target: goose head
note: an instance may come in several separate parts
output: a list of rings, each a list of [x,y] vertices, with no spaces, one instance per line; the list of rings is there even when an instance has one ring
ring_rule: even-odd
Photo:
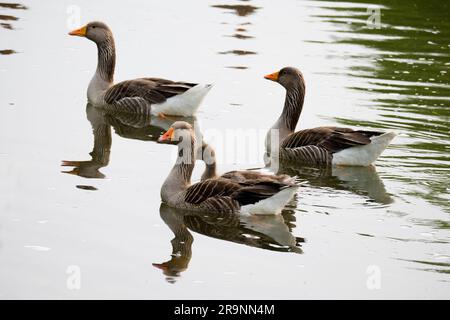
[[[195,136],[193,128],[190,124],[184,121],[175,121],[172,125],[158,140],[158,142],[177,144],[178,148],[178,154],[175,166],[180,165],[188,165],[190,169],[190,173],[192,173],[196,158],[195,152]],[[190,179],[190,174],[188,178]]]
[[[110,40],[112,37],[112,33],[109,27],[105,23],[96,21],[95,22],[91,22],[84,26],[78,29],[69,32],[69,35],[76,36],[85,37],[90,40],[98,44]]]
[[[264,78],[273,81],[277,82],[281,85],[287,90],[297,87],[304,82],[302,74],[300,70],[294,67],[285,67],[280,70],[276,72],[264,76]]]
[[[182,142],[193,144],[195,141],[195,137],[194,133],[193,128],[190,124],[184,121],[175,121],[171,126],[158,140],[158,142],[173,143],[178,145]]]

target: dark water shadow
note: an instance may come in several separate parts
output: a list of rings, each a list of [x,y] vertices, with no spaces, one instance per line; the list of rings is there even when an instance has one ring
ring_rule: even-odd
[[[166,277],[167,282],[174,283],[181,273],[187,270],[192,256],[192,247],[194,240],[193,232],[205,235],[212,238],[236,243],[267,250],[282,252],[302,253],[301,243],[305,242],[305,239],[293,236],[292,231],[295,226],[295,219],[294,212],[290,210],[283,210],[282,215],[272,216],[241,216],[233,214],[208,214],[172,208],[163,203],[160,205],[160,214],[162,219],[174,234],[175,237],[171,240],[172,250],[170,259],[161,263],[153,263],[153,266],[161,270]]]

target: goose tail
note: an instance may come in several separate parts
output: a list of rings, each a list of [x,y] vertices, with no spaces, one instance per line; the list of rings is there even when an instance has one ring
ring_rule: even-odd
[[[333,155],[332,164],[335,165],[364,166],[368,166],[377,160],[377,159],[395,137],[397,134],[392,131],[391,132],[387,132],[380,135],[370,137],[371,143],[361,146],[352,147],[338,152]]]
[[[205,97],[211,89],[213,85],[211,84],[198,84],[181,94],[168,98],[165,102],[158,104],[152,105],[152,113],[155,115],[161,113],[168,115],[188,117],[195,116],[196,113],[200,105]]]
[[[284,188],[274,195],[266,199],[260,201],[254,204],[246,205],[241,208],[241,214],[260,215],[273,215],[280,214],[282,210],[289,202],[293,198],[297,191],[300,186],[301,185],[295,184],[284,187]]]

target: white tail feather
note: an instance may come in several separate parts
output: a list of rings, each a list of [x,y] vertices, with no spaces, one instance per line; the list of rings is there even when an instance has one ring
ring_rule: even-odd
[[[155,104],[151,106],[151,113],[155,115],[162,113],[167,115],[182,116],[186,117],[195,115],[201,103],[206,95],[210,90],[213,86],[210,84],[198,84],[190,89],[183,93],[169,98],[164,102],[159,104]]]
[[[299,186],[295,185],[285,188],[271,197],[260,201],[254,204],[246,205],[241,207],[241,214],[267,215],[273,215],[280,214],[282,210],[285,206],[292,198],[298,190]]]
[[[394,132],[388,132],[377,136],[370,137],[371,143],[366,145],[353,147],[343,150],[338,152],[333,155],[332,164],[335,165],[362,166],[367,166],[371,164],[376,161],[379,156],[387,147],[392,140],[397,134]]]

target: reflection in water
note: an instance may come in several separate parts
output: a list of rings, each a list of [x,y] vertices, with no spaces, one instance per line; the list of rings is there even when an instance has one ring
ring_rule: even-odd
[[[211,7],[228,10],[230,10],[235,14],[242,17],[251,15],[252,14],[259,8],[251,5],[212,5]]]
[[[9,22],[19,20],[19,18],[15,16],[11,15],[7,15],[1,14],[0,17],[0,24],[3,28],[11,30],[14,29],[12,24]],[[0,8],[15,9],[20,9],[24,10],[28,8],[20,4],[16,3],[0,3]],[[8,22],[3,22],[6,21]]]
[[[255,37],[247,35],[244,34],[236,33],[234,34],[229,36],[229,37],[233,37],[239,39],[250,39]]]
[[[81,161],[62,161],[62,166],[70,166],[75,167],[71,170],[61,172],[76,175],[86,178],[103,178],[106,176],[98,170],[106,166],[109,164],[112,140],[111,133],[111,126],[101,110],[92,106],[89,103],[86,108],[86,112],[87,118],[91,124],[94,136],[94,143],[93,150],[90,152],[91,160]]]
[[[219,54],[225,54],[242,55],[252,55],[257,54],[256,52],[244,50],[231,50],[227,51],[219,52]]]
[[[0,20],[7,21],[14,21],[18,20],[18,18],[13,16],[7,15],[0,15]]]
[[[99,190],[96,187],[87,185],[76,185],[76,188],[80,188],[79,189],[92,191]]]
[[[1,14],[0,17],[0,26],[4,28],[4,29],[13,30],[14,28],[12,23],[10,22],[19,20],[19,18],[15,16],[8,14]],[[25,10],[28,8],[23,5],[18,3],[0,3],[0,8],[12,9],[17,10]],[[7,55],[12,54],[17,52],[11,49],[2,49],[4,50],[0,50],[0,54],[3,55]]]
[[[248,69],[248,67],[244,66],[227,66],[227,68],[242,70]],[[235,105],[237,105],[236,103]]]
[[[281,162],[277,174],[287,174],[292,176],[296,176],[302,181],[306,181],[307,185],[322,188],[332,188],[336,190],[347,190],[359,195],[366,196],[372,201],[381,204],[389,204],[393,202],[392,198],[387,192],[383,183],[376,170],[375,166],[359,167],[349,167],[345,166],[339,167],[317,167],[299,166],[298,164],[287,162]]]
[[[161,119],[144,114],[142,115],[127,113],[118,113],[104,112],[103,115],[108,124],[112,126],[116,134],[124,138],[146,141],[156,141],[160,135],[162,131],[166,130],[165,128],[170,126],[171,121],[167,119]]]
[[[305,240],[292,234],[295,219],[293,211],[287,210],[283,210],[282,215],[270,216],[242,216],[231,214],[224,214],[220,215],[216,214],[210,216],[204,213],[200,213],[172,208],[163,203],[160,205],[160,213],[161,217],[171,230],[176,237],[171,240],[172,248],[172,252],[170,260],[162,263],[154,263],[153,266],[161,269],[166,276],[167,281],[173,283],[180,274],[187,269],[192,256],[192,246],[194,239],[190,231],[196,232],[210,237],[273,251],[286,252],[302,253],[301,245]]]
[[[6,23],[2,22],[1,24],[0,22],[0,26],[1,26],[6,29],[13,30],[13,28],[11,24],[10,23]]]
[[[250,15],[254,13],[259,8],[251,5],[213,5],[210,7],[222,9],[227,11],[232,10],[233,13],[241,17],[245,17]],[[232,37],[236,39],[243,40],[254,38],[253,36],[248,34],[248,29],[243,27],[251,25],[251,22],[240,22],[234,29],[234,33],[230,35],[223,35],[228,37]],[[231,50],[223,51],[219,52],[219,54],[241,56],[253,55],[257,53],[254,51],[238,49]],[[248,67],[244,65],[239,65],[237,66],[227,66],[227,68],[242,70],[248,69]]]
[[[62,166],[75,167],[71,170],[61,172],[80,176],[86,178],[105,178],[104,174],[100,172],[101,167],[105,167],[109,164],[110,158],[112,140],[111,131],[111,126],[115,133],[123,138],[147,141],[155,141],[176,121],[181,117],[170,117],[162,118],[144,114],[133,114],[107,111],[93,106],[88,103],[86,107],[87,120],[91,123],[94,137],[94,143],[93,150],[89,153],[91,160],[80,161],[62,160]],[[185,118],[182,119],[188,122],[196,128],[196,138],[202,141],[200,130],[195,117]],[[88,188],[81,186],[77,188],[86,189]]]
[[[389,161],[397,164],[395,173],[391,174],[395,180],[419,186],[421,191],[404,191],[408,196],[422,198],[450,212],[447,183],[450,177],[450,158],[448,153],[450,141],[448,126],[450,93],[450,45],[450,21],[448,17],[450,10],[450,3],[436,0],[419,0],[412,3],[407,1],[380,1],[380,5],[387,4],[382,10],[381,28],[370,28],[367,23],[366,7],[349,4],[340,8],[327,2],[316,2],[317,6],[322,7],[326,13],[313,16],[318,23],[332,26],[335,31],[329,41],[310,40],[329,46],[329,58],[339,58],[342,54],[339,48],[362,48],[351,52],[351,67],[337,68],[330,73],[334,77],[342,77],[348,79],[349,75],[357,80],[351,81],[347,87],[354,92],[361,93],[360,105],[377,109],[380,115],[371,121],[359,118],[335,118],[339,123],[350,126],[360,126],[378,128],[397,128],[403,132],[405,142],[398,146],[392,146],[398,150],[395,155],[390,157]]]
[[[26,9],[28,8],[23,5],[18,3],[0,3],[0,8],[18,9]]]
[[[442,262],[429,261],[415,260],[411,260],[403,259],[403,260],[424,266],[424,268],[415,268],[417,269],[425,271],[438,272],[436,273],[450,274],[450,263]],[[444,258],[448,258],[446,255]]]
[[[191,67],[179,66],[179,72],[199,72],[198,77],[208,77],[213,67],[221,67],[217,74],[223,84],[211,97],[210,104],[224,108],[204,108],[200,116],[220,130],[266,126],[259,119],[272,114],[268,101],[281,92],[260,80],[261,72],[274,63],[286,61],[305,69],[311,94],[307,96],[309,115],[304,124],[325,124],[321,115],[330,114],[329,124],[350,126],[386,128],[399,127],[403,133],[376,165],[382,184],[371,171],[351,178],[344,172],[320,172],[304,168],[295,172],[308,182],[298,193],[299,208],[294,215],[284,214],[285,223],[294,218],[303,225],[292,233],[307,237],[308,244],[302,245],[306,254],[281,253],[249,247],[196,234],[187,226],[189,222],[181,221],[189,235],[174,236],[169,229],[157,227],[160,181],[166,176],[160,169],[173,148],[155,148],[157,152],[148,153],[150,147],[159,147],[150,142],[164,130],[147,125],[164,119],[150,118],[135,126],[128,117],[115,114],[104,120],[114,138],[109,167],[98,169],[114,180],[107,183],[108,193],[90,191],[89,183],[100,189],[100,181],[55,174],[54,158],[64,149],[64,136],[54,130],[64,130],[64,117],[76,115],[81,109],[72,98],[74,88],[68,88],[54,76],[45,76],[46,81],[39,81],[43,72],[68,75],[71,69],[67,57],[77,52],[69,44],[36,37],[36,26],[61,23],[45,31],[47,37],[64,38],[64,19],[51,19],[64,12],[64,7],[29,1],[31,9],[22,11],[0,5],[0,14],[15,16],[20,20],[0,20],[14,30],[0,26],[1,49],[13,49],[27,54],[0,55],[1,71],[4,80],[1,97],[0,189],[2,276],[0,295],[15,298],[69,298],[74,295],[61,285],[61,261],[74,256],[81,266],[88,264],[90,277],[100,284],[95,288],[85,287],[75,295],[81,297],[166,297],[185,298],[189,296],[218,298],[232,295],[237,299],[253,296],[272,298],[275,293],[281,298],[325,298],[334,296],[370,298],[374,295],[397,298],[448,298],[450,252],[449,141],[448,129],[449,109],[450,35],[449,0],[376,1],[387,5],[381,9],[382,28],[369,30],[366,25],[368,0],[344,2],[330,1],[213,1],[199,4],[201,10],[189,12],[193,30],[203,30],[204,38],[218,45],[211,49],[207,44],[184,54]],[[163,273],[141,260],[148,255],[149,242],[152,246],[151,262],[176,261],[166,263],[169,273],[183,273],[176,292],[162,279],[151,287],[135,285],[150,273],[159,278]],[[92,159],[87,153],[97,149],[91,139],[91,125],[79,119],[70,128],[84,125],[83,139],[71,147],[83,151],[78,160]],[[382,267],[383,290],[366,290],[366,266],[374,263]],[[238,16],[234,9],[211,8],[209,4],[253,4],[262,8],[247,16]],[[160,2],[157,8],[169,18],[182,16],[187,7]],[[121,6],[92,3],[90,11],[114,18]],[[226,273],[230,265],[211,262],[211,254],[218,246],[220,255],[240,269],[231,279]],[[157,26],[158,18],[149,20],[136,18],[134,29]],[[146,153],[141,166],[130,166],[128,155]],[[178,34],[180,23],[168,23],[163,34]],[[142,17],[143,5],[127,7],[130,16]],[[372,205],[370,198],[377,203],[387,203],[392,200],[383,196],[383,182],[395,202],[389,205]],[[222,37],[236,32],[257,37],[249,40]],[[56,249],[46,252],[20,250],[24,245]],[[381,195],[357,183],[371,179]],[[144,41],[141,49],[151,55],[154,41]],[[193,273],[203,275],[204,286],[190,280]],[[74,83],[81,83],[87,74],[80,72],[73,76]],[[249,66],[250,70],[225,70],[225,66]],[[239,157],[236,163],[225,162],[230,167],[244,169]],[[169,241],[174,238],[174,245],[183,246],[183,236],[186,248],[172,250]],[[63,190],[69,180],[80,189]],[[129,68],[138,68],[129,51]],[[147,214],[138,211],[147,197]],[[239,55],[236,51],[253,51],[258,55]],[[262,85],[274,92],[250,90]],[[226,160],[234,151],[221,148]],[[30,284],[25,274],[33,274],[36,283]],[[200,14],[206,10],[211,16],[205,21]],[[139,179],[123,181],[124,177],[138,175]],[[48,47],[42,50],[28,50],[44,44]],[[65,98],[67,104],[63,111],[59,102]],[[54,94],[52,101],[48,101],[49,87]],[[104,271],[105,262],[116,267]],[[117,279],[112,286],[108,271]],[[118,27],[130,27],[117,20]],[[137,266],[130,275],[129,265]],[[230,87],[241,93],[230,94]],[[212,20],[217,25],[208,29]],[[128,186],[143,192],[134,192]]]
[[[15,51],[10,49],[6,49],[4,50],[0,50],[0,54],[5,55],[7,55],[12,54],[17,52]]]

